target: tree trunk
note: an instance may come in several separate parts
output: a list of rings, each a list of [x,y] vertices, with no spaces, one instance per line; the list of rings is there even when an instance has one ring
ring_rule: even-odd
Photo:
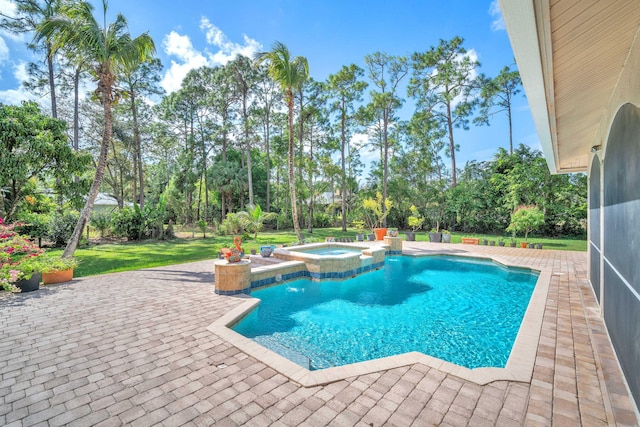
[[[113,83],[113,75],[108,75],[102,77],[99,83],[99,90],[102,96],[102,101],[104,113],[104,121],[103,138],[98,163],[92,184],[83,209],[69,241],[63,253],[62,257],[68,258],[73,256],[82,234],[85,225],[88,221],[92,212],[94,203],[100,189],[104,176],[112,130],[111,88]]]
[[[289,127],[288,163],[288,171],[290,195],[291,200],[292,218],[295,232],[299,242],[303,242],[303,238],[301,232],[296,201],[294,169],[294,123],[293,119],[294,101],[293,91],[289,90],[287,96]]]
[[[310,129],[309,141],[310,140],[309,174],[309,194],[308,217],[307,221],[308,227],[308,232],[311,233],[313,232],[313,220],[314,200],[314,196],[313,179],[314,175],[313,160],[313,139],[312,126]]]
[[[342,231],[345,232],[347,231],[346,224],[346,169],[345,148],[346,142],[345,127],[346,123],[345,110],[345,101],[343,97],[342,101],[341,120],[341,179],[342,183],[341,187],[342,205],[341,203],[342,211]]]
[[[265,111],[266,130],[265,134],[266,136],[265,141],[266,157],[265,162],[266,160],[266,212],[270,212],[271,206],[270,181],[271,174],[270,167],[270,118],[269,105]]]
[[[450,103],[447,103],[447,121],[449,137],[449,145],[451,161],[452,169],[451,174],[452,172],[452,186],[454,189],[457,185],[456,160],[455,159],[455,146],[453,132],[453,126],[451,114],[451,107]]]
[[[53,59],[53,55],[51,47],[51,43],[47,42],[46,44],[47,54],[47,61],[49,84],[50,90],[51,106],[52,116],[55,120],[58,117],[57,112],[57,103],[55,90],[54,73]]]
[[[383,191],[382,210],[384,217],[382,227],[387,227],[386,210],[386,202],[388,195],[388,130],[389,112],[387,108],[383,112]]]
[[[135,165],[137,165],[137,171],[138,175],[133,178],[134,184],[138,179],[139,183],[139,203],[140,209],[144,208],[145,201],[144,192],[144,173],[142,164],[141,145],[141,139],[137,114],[136,98],[134,91],[131,91],[131,106],[133,123],[134,153],[136,160],[134,163],[134,169],[136,169]],[[134,196],[134,202],[135,200],[135,194]]]
[[[512,119],[510,103],[507,109],[508,122],[509,126],[509,137],[510,155],[514,154],[513,153],[513,144],[512,125]]]

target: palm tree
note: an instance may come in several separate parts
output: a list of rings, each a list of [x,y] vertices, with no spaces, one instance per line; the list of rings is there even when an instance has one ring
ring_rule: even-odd
[[[47,19],[38,27],[36,38],[52,39],[54,50],[64,47],[73,48],[80,52],[84,63],[98,82],[95,93],[103,106],[104,126],[100,153],[94,179],[84,207],[71,237],[63,253],[63,257],[73,256],[85,225],[90,217],[94,202],[103,180],[112,132],[112,105],[120,96],[114,89],[115,74],[118,67],[129,65],[149,59],[156,52],[152,38],[146,33],[132,39],[128,31],[126,18],[118,13],[115,22],[106,25],[107,0],[103,0],[103,27],[93,17],[93,7],[85,1],[70,3],[60,14]]]
[[[299,242],[303,242],[298,216],[296,200],[294,172],[294,122],[293,118],[294,102],[294,90],[302,85],[302,84],[309,76],[309,68],[307,59],[300,56],[291,59],[291,55],[287,47],[282,42],[275,42],[271,50],[272,51],[256,53],[254,59],[257,64],[264,62],[268,62],[268,72],[271,78],[279,84],[284,94],[286,103],[288,108],[289,130],[288,161],[288,172],[293,223]]]
[[[249,205],[247,211],[238,212],[238,215],[246,221],[248,228],[254,231],[254,239],[257,238],[258,231],[262,231],[265,222],[276,218],[277,216],[274,212],[264,212],[258,203],[254,205]]]

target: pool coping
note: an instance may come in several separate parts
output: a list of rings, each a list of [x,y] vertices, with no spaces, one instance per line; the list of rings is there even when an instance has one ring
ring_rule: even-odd
[[[552,274],[552,268],[532,268],[528,266],[508,262],[498,256],[493,255],[481,256],[477,254],[458,254],[454,255],[444,252],[432,252],[428,254],[412,253],[404,253],[405,256],[423,257],[428,256],[453,256],[492,261],[505,267],[518,268],[540,273],[505,368],[486,367],[471,369],[418,352],[413,352],[313,371],[306,369],[301,366],[232,330],[230,326],[234,324],[260,303],[259,299],[243,294],[232,297],[246,300],[210,325],[207,329],[245,353],[261,361],[291,380],[305,387],[312,387],[331,383],[349,378],[419,363],[438,370],[481,385],[485,385],[495,381],[531,382],[542,325],[545,307]]]

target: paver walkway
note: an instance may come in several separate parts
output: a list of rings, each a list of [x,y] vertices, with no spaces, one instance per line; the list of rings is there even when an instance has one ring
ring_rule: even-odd
[[[515,262],[554,268],[532,382],[495,382],[483,387],[419,364],[352,378],[323,386],[304,388],[233,347],[208,331],[206,327],[241,302],[238,298],[213,294],[213,261],[209,261],[78,279],[69,284],[49,286],[30,294],[0,295],[0,426],[65,425],[143,426],[159,424],[170,426],[195,425],[398,425],[508,426],[529,425],[638,425],[637,419],[586,278],[586,253],[459,245],[446,245],[452,252],[493,253]],[[405,250],[434,251],[445,245],[405,242]]]

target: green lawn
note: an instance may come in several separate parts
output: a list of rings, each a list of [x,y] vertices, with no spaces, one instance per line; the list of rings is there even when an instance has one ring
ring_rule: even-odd
[[[75,271],[75,277],[80,277],[122,271],[127,271],[216,258],[220,248],[232,246],[232,236],[197,238],[197,233],[195,239],[176,239],[169,241],[152,241],[97,245],[79,248],[74,255],[81,262]],[[276,232],[264,232],[259,234],[257,240],[249,239],[242,244],[243,248],[247,253],[252,249],[259,250],[260,245],[272,245],[292,244],[298,240],[291,230]],[[545,249],[586,251],[587,245],[586,240],[574,239],[557,239],[530,237],[528,242],[541,243]],[[315,229],[312,234],[303,232],[306,242],[319,242],[324,241],[326,237],[355,237],[355,230],[351,229],[347,232],[343,232],[338,228],[328,228],[324,229]],[[452,243],[460,243],[462,237],[472,235],[461,233],[452,233]],[[428,241],[428,234],[420,231],[415,238],[419,241]],[[485,237],[490,240],[497,240],[498,236],[474,234],[473,237]],[[53,256],[62,254],[62,249],[54,249],[49,251]]]

